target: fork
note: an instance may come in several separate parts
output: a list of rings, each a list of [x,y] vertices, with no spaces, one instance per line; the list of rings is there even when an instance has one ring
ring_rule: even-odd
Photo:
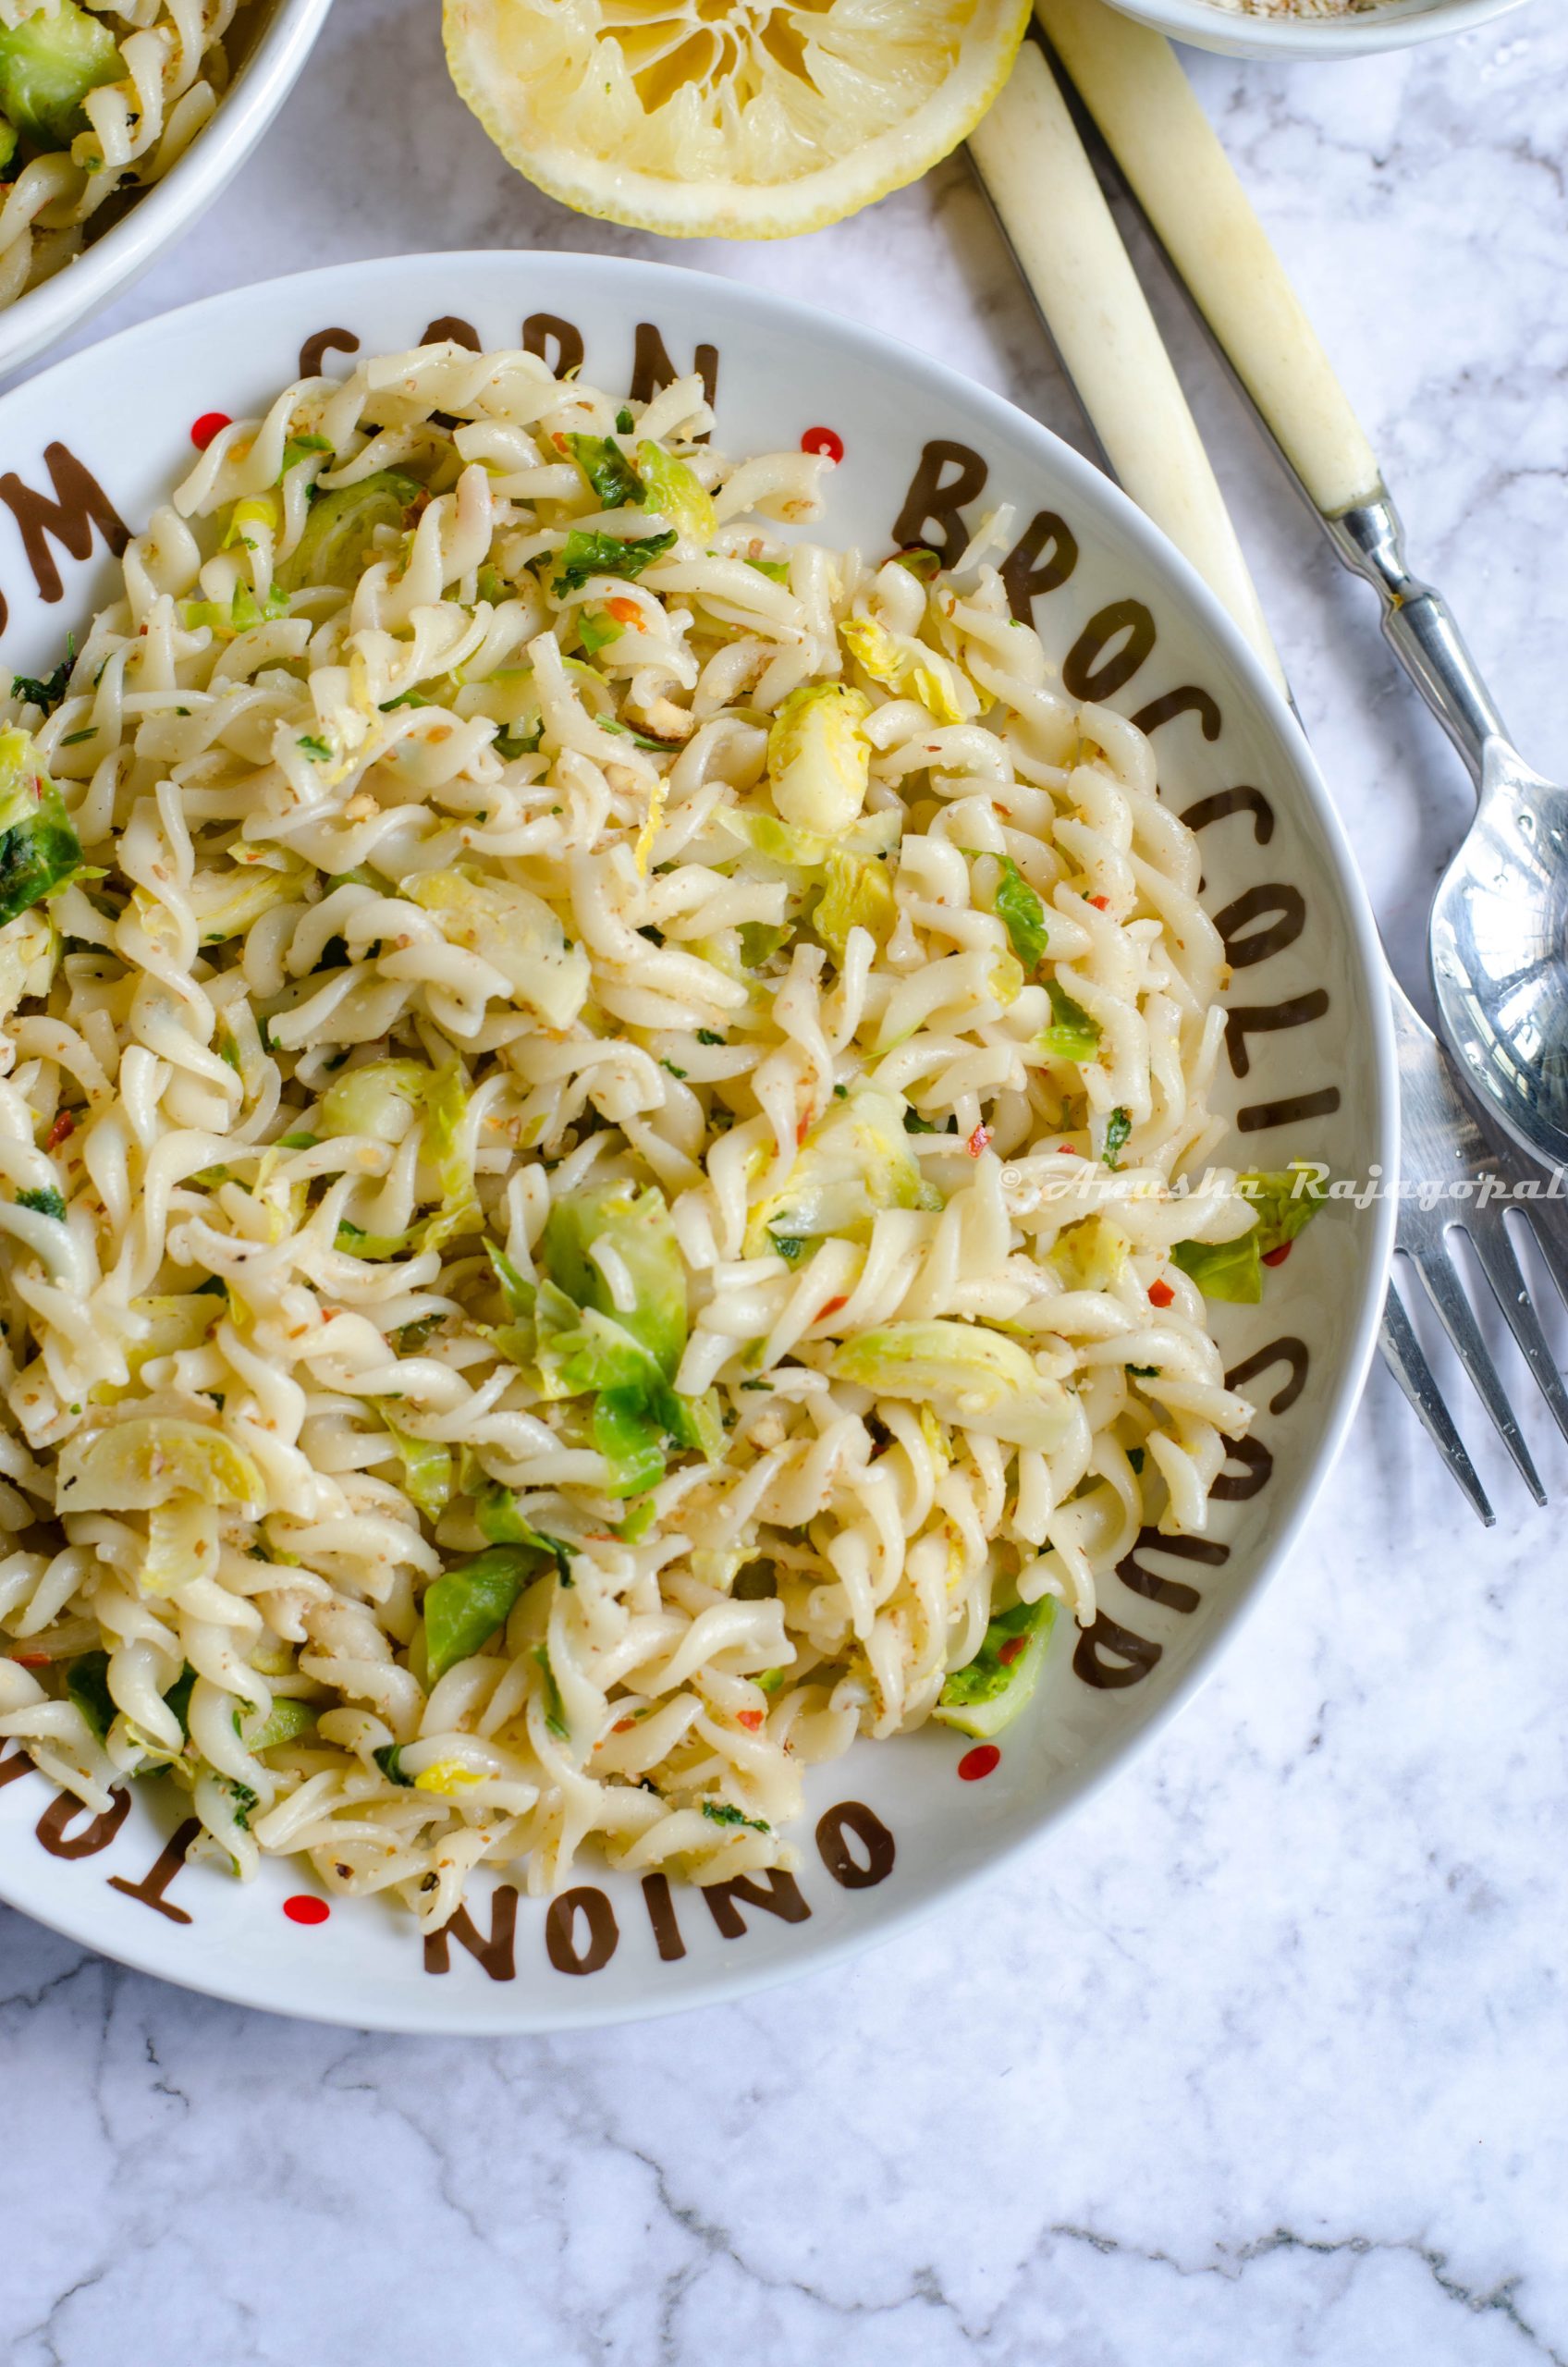
[[[1222,596],[1278,673],[1278,662],[1229,527],[1222,497],[1070,114],[1040,54],[1026,43],[1012,79],[969,144],[977,173],[1114,476],[1135,479],[1140,500]],[[1444,1331],[1536,1503],[1547,1502],[1539,1477],[1449,1250],[1449,1232],[1463,1229],[1534,1378],[1568,1439],[1568,1392],[1543,1331],[1508,1231],[1502,1189],[1531,1172],[1513,1150],[1495,1153],[1465,1102],[1447,1057],[1385,961],[1399,1067],[1403,1168],[1431,1188],[1429,1200],[1401,1194],[1394,1247],[1414,1266]],[[1390,1274],[1378,1343],[1391,1372],[1477,1516],[1489,1527],[1496,1517],[1417,1337],[1397,1282]],[[1125,355],[1159,355],[1158,423],[1112,400],[1097,358],[1109,337]],[[1071,219],[1076,245],[1096,256],[1098,274],[1092,310],[1042,222],[1041,197],[1048,192],[1054,215]],[[1198,111],[1168,46],[1086,0],[1075,0],[1076,24],[1104,19],[1105,45],[1152,42],[1164,55],[1187,105]],[[1539,1217],[1537,1204],[1528,1216],[1537,1246],[1568,1305],[1568,1243]],[[1258,243],[1265,235],[1199,111],[1198,121],[1227,178]],[[1275,263],[1280,300],[1309,340],[1313,335]],[[1054,35],[1060,19],[1052,0],[1037,0],[1038,12]],[[1152,60],[1158,95],[1162,68]],[[1109,162],[1126,186],[1113,149]]]
[[[1394,1248],[1409,1259],[1467,1376],[1537,1506],[1548,1502],[1537,1472],[1452,1257],[1447,1238],[1452,1229],[1464,1231],[1523,1356],[1565,1438],[1568,1434],[1568,1392],[1535,1308],[1507,1227],[1507,1206],[1518,1206],[1559,1291],[1568,1303],[1568,1248],[1536,1212],[1541,1203],[1513,1203],[1506,1193],[1528,1173],[1522,1159],[1492,1149],[1462,1095],[1452,1064],[1390,969],[1389,976],[1400,1081],[1403,1171],[1430,1187],[1430,1199],[1403,1193],[1400,1201]],[[1415,1331],[1396,1281],[1390,1276],[1380,1338],[1383,1357],[1483,1524],[1493,1527],[1496,1517]]]

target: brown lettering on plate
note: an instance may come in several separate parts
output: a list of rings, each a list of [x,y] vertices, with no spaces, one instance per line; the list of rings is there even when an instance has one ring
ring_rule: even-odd
[[[1239,1474],[1231,1476],[1222,1470],[1210,1485],[1209,1495],[1214,1501],[1244,1501],[1260,1492],[1271,1477],[1273,1463],[1272,1453],[1260,1440],[1248,1436],[1236,1439],[1225,1439],[1227,1461],[1243,1466]]]
[[[1152,1551],[1213,1566],[1222,1564],[1230,1557],[1228,1547],[1193,1537],[1166,1537],[1153,1527],[1143,1527],[1132,1551],[1116,1567],[1116,1576],[1132,1590],[1149,1600],[1186,1614],[1196,1609],[1202,1599],[1197,1589],[1183,1582],[1166,1578],[1144,1567],[1138,1555]]]
[[[1120,1689],[1133,1686],[1146,1676],[1162,1656],[1162,1647],[1125,1628],[1099,1610],[1092,1626],[1080,1634],[1073,1656],[1073,1673],[1095,1689]]]
[[[683,374],[672,362],[657,326],[643,321],[635,327],[633,366],[630,393],[632,400],[646,403],[661,389]],[[693,366],[701,377],[706,400],[711,408],[716,402],[719,352],[713,344],[700,343],[695,347]]]
[[[1238,1112],[1237,1122],[1239,1132],[1249,1133],[1298,1124],[1307,1120],[1337,1111],[1341,1103],[1339,1088],[1330,1086],[1309,1093],[1261,1105],[1250,1105]]]
[[[27,1752],[18,1746],[12,1748],[9,1754],[0,1759],[0,1789],[34,1771],[34,1763]]]
[[[97,1815],[78,1834],[67,1835],[67,1827],[84,1812],[82,1803],[73,1795],[62,1792],[52,1800],[40,1818],[36,1829],[37,1837],[48,1853],[62,1859],[84,1858],[105,1849],[117,1834],[130,1809],[129,1789],[117,1788],[112,1792],[110,1809]]]
[[[1157,631],[1152,614],[1142,602],[1129,597],[1110,604],[1092,617],[1063,662],[1062,680],[1069,695],[1088,703],[1103,703],[1126,685],[1141,668],[1156,645]]]
[[[923,546],[936,550],[947,564],[955,561],[969,540],[969,530],[962,516],[962,509],[981,494],[988,478],[987,463],[972,448],[954,441],[937,439],[926,443],[890,533],[895,548]]]
[[[471,323],[458,316],[443,315],[430,322],[418,342],[422,346],[451,341],[475,353],[484,350],[479,333]]]
[[[522,324],[522,344],[525,350],[545,361],[553,376],[561,378],[582,364],[585,352],[583,337],[576,325],[558,315],[541,312],[530,315]],[[553,342],[557,356],[551,361],[549,349]]]
[[[1196,685],[1182,686],[1159,696],[1140,710],[1132,719],[1134,728],[1148,735],[1162,725],[1186,712],[1193,712],[1198,716],[1204,739],[1210,742],[1219,739],[1222,729],[1222,711],[1210,693]]]
[[[360,350],[360,339],[352,331],[335,325],[314,333],[304,340],[300,350],[298,374],[301,379],[321,375],[327,352],[335,350],[352,355]]]
[[[109,550],[117,557],[126,549],[130,534],[96,479],[62,442],[47,445],[43,457],[54,486],[55,499],[25,484],[14,471],[0,476],[0,499],[14,512],[41,599],[49,604],[62,597],[63,584],[48,538],[52,536],[79,562],[91,555],[93,524],[97,525]]]
[[[167,1902],[165,1894],[186,1860],[187,1851],[202,1829],[199,1819],[190,1818],[180,1822],[146,1875],[138,1883],[117,1876],[109,1878],[109,1886],[142,1903],[173,1922],[187,1925],[193,1919],[187,1911]]]
[[[488,1937],[483,1937],[465,1906],[460,1906],[443,1928],[425,1936],[423,1944],[423,1969],[427,1974],[445,1975],[450,1968],[449,1943],[454,1939],[481,1964],[490,1980],[506,1982],[515,1977],[515,1930],[519,1895],[514,1886],[499,1884],[493,1895],[491,1930]]]
[[[759,1878],[741,1876],[701,1888],[720,1933],[727,1938],[744,1936],[748,1929],[736,1902],[744,1902],[769,1912],[789,1924],[808,1920],[811,1911],[791,1874],[771,1868]]]
[[[1275,824],[1273,810],[1268,799],[1255,788],[1243,785],[1216,792],[1196,802],[1183,812],[1180,818],[1187,828],[1194,832],[1200,831],[1211,823],[1239,811],[1249,811],[1253,814],[1256,841],[1262,846],[1272,839]]]
[[[1072,575],[1079,557],[1079,545],[1065,521],[1057,513],[1038,512],[999,570],[1013,617],[1022,623],[1031,624],[1034,597],[1059,588]]]
[[[643,1876],[642,1886],[660,1959],[667,1962],[677,1961],[685,1956],[686,1950],[674,1908],[668,1877],[660,1871]]]
[[[896,1848],[893,1834],[866,1805],[851,1800],[837,1804],[821,1817],[815,1830],[816,1846],[826,1870],[841,1887],[855,1889],[874,1886],[885,1880],[895,1863]],[[854,1834],[865,1862],[849,1846],[848,1835]]]
[[[1269,1402],[1268,1411],[1278,1416],[1287,1411],[1299,1399],[1305,1387],[1309,1367],[1309,1352],[1304,1341],[1295,1336],[1283,1336],[1272,1342],[1224,1375],[1226,1389],[1240,1392],[1249,1380],[1277,1363],[1285,1363],[1290,1368],[1289,1377]]]
[[[1316,988],[1271,1006],[1239,1007],[1227,1012],[1225,1024],[1227,1049],[1232,1072],[1239,1078],[1250,1073],[1250,1058],[1245,1038],[1252,1033],[1281,1031],[1308,1024],[1328,1013],[1329,997],[1324,988]]]
[[[1215,916],[1215,926],[1224,942],[1227,957],[1233,970],[1255,965],[1292,944],[1301,935],[1305,920],[1305,901],[1299,889],[1285,882],[1264,883],[1248,889]]]
[[[601,1889],[582,1885],[561,1894],[552,1901],[545,1919],[545,1943],[550,1963],[557,1971],[570,1975],[587,1975],[602,1969],[615,1953],[619,1941],[619,1929],[610,1901]],[[585,1920],[588,1945],[579,1952],[575,1938],[575,1919],[580,1910]]]

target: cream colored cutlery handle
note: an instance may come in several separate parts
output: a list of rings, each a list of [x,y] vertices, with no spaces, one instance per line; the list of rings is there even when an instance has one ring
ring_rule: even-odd
[[[1036,16],[1121,166],[1158,236],[1315,506],[1329,518],[1377,498],[1383,488],[1377,459],[1270,242],[1167,40],[1094,0],[1035,0]]]
[[[1056,82],[1039,49],[1025,42],[1008,85],[970,139],[971,153],[1112,471],[1129,496],[1174,542],[1228,608],[1284,689],[1283,678],[1242,551],[1201,440],[1122,242]]]

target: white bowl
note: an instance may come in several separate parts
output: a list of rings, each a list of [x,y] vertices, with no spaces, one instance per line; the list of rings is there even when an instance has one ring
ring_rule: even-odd
[[[1213,1097],[1239,1131],[1219,1154],[1254,1167],[1317,1155],[1342,1178],[1394,1171],[1396,1095],[1387,996],[1375,929],[1343,834],[1298,728],[1230,619],[1182,558],[1109,481],[1031,419],[937,364],[850,323],[692,271],[571,253],[438,256],[343,265],[210,299],[67,360],[0,400],[0,449],[28,484],[43,483],[44,448],[67,443],[133,527],[190,463],[190,423],[209,410],[250,417],[296,374],[301,346],[329,330],[364,353],[405,350],[455,315],[485,348],[517,345],[527,319],[581,333],[585,376],[610,390],[630,386],[635,342],[685,370],[705,345],[717,373],[717,443],[734,454],[793,447],[815,426],[844,440],[819,537],[885,552],[926,444],[945,443],[944,472],[985,473],[963,515],[1013,502],[1020,533],[1047,512],[1076,563],[1034,607],[1047,650],[1105,668],[1104,696],[1129,715],[1163,703],[1164,720],[1148,720],[1164,795],[1201,830],[1207,909],[1226,917],[1243,1049]],[[1390,1252],[1393,1202],[1329,1205],[1271,1277],[1263,1306],[1210,1308],[1228,1367],[1252,1367],[1256,1439],[1217,1493],[1212,1542],[1186,1554],[1162,1546],[1101,1592],[1109,1630],[1095,1683],[1075,1668],[1077,1634],[1060,1621],[1038,1692],[985,1782],[957,1780],[963,1738],[935,1726],[808,1772],[797,1913],[786,1921],[744,1898],[724,1932],[701,1892],[676,1894],[682,1954],[659,1945],[641,1883],[581,1860],[564,1902],[521,1899],[482,1965],[468,1944],[493,1932],[494,1883],[473,1881],[464,1943],[427,1957],[410,1916],[379,1902],[335,1900],[325,1919],[302,1925],[284,1910],[291,1895],[325,1909],[308,1871],[271,1858],[251,1884],[161,1856],[181,1811],[173,1792],[141,1784],[120,1818],[92,1819],[10,1753],[0,1755],[0,1897],[109,1955],[214,1994],[351,2025],[469,2032],[551,2028],[664,2012],[801,1972],[879,1938],[1040,1834],[1115,1769],[1189,1696],[1292,1542],[1350,1420],[1375,1342]],[[102,544],[40,597],[9,510],[0,510],[0,585],[10,602],[7,662],[41,674],[115,586]]]
[[[1297,58],[1318,60],[1359,57],[1471,31],[1523,5],[1525,0],[1387,0],[1366,15],[1312,19],[1263,18],[1236,12],[1211,0],[1111,0],[1121,13],[1178,41],[1223,55],[1272,59]]]
[[[0,313],[0,379],[43,351],[123,291],[214,202],[259,142],[303,67],[333,0],[254,0],[238,15],[228,36],[229,50],[239,55],[239,69],[210,121],[167,174],[133,202],[125,215],[66,266]]]

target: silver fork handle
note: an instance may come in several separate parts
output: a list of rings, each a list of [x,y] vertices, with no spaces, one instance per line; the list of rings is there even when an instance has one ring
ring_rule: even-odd
[[[1371,445],[1224,151],[1166,40],[1092,0],[1035,0],[1037,15],[1212,338],[1341,561],[1380,595],[1382,630],[1400,662],[1460,752],[1478,786],[1487,742],[1508,739],[1498,710],[1442,595],[1412,576],[1404,560],[1402,526]]]
[[[1280,456],[1311,507],[1344,566],[1372,585],[1379,595],[1381,630],[1393,654],[1458,750],[1477,786],[1481,780],[1488,742],[1510,742],[1504,722],[1441,592],[1412,576],[1405,563],[1402,521],[1387,491],[1334,517],[1319,509],[1281,447]]]

